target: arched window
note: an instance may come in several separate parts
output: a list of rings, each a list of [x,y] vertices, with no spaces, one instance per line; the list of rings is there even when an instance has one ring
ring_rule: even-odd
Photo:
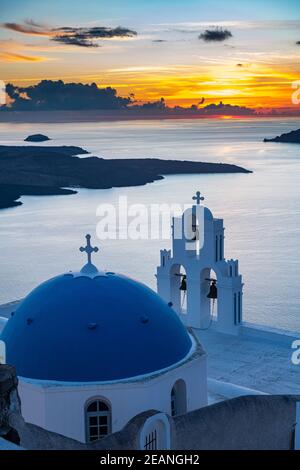
[[[217,262],[219,258],[219,252],[218,248],[219,248],[218,240],[218,236],[216,236],[215,239],[215,261]]]
[[[110,405],[106,402],[100,399],[96,399],[91,402],[89,402],[86,408],[86,426],[87,442],[92,442],[106,436],[111,433],[111,409]]]
[[[173,387],[171,391],[171,415],[174,416],[185,414],[187,411],[186,389],[186,385],[184,381],[185,380],[180,379],[178,380],[177,380]]]

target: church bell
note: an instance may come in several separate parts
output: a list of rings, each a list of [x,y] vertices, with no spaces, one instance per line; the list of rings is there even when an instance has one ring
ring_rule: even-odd
[[[217,290],[216,281],[212,281],[212,285],[211,283],[210,288],[208,295],[207,293],[207,298],[213,299],[217,299]]]
[[[186,277],[187,276],[183,275],[179,289],[182,291],[186,291],[187,290]]]

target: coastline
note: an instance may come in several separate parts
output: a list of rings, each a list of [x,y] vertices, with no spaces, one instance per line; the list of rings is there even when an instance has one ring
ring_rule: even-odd
[[[23,195],[41,196],[46,195],[67,195],[76,193],[76,188],[99,189],[106,189],[116,187],[141,186],[164,178],[165,175],[180,174],[245,173],[251,173],[251,171],[233,164],[171,160],[163,160],[156,158],[126,159],[106,159],[92,155],[83,159],[77,155],[89,153],[80,147],[68,146],[0,146],[0,210],[22,204],[18,199]]]

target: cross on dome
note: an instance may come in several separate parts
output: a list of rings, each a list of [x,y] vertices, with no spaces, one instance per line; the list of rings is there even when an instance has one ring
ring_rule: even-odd
[[[92,264],[91,260],[91,256],[94,251],[95,253],[99,251],[99,247],[92,247],[90,242],[91,238],[91,234],[87,234],[85,238],[86,238],[86,246],[84,247],[82,246],[78,249],[82,252],[85,252],[87,255],[87,263],[81,270],[81,272],[90,273],[97,271],[97,268]]]
[[[204,198],[205,197],[201,196],[201,192],[199,191],[197,191],[195,196],[192,197],[193,200],[195,200],[197,205],[200,205],[201,201],[205,200],[204,199]]]

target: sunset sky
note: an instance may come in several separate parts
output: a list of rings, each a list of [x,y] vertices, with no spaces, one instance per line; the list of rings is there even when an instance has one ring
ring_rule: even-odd
[[[292,82],[300,79],[300,29],[300,0],[261,0],[227,1],[177,0],[63,0],[40,1],[36,0],[11,0],[5,3],[1,0],[0,56],[2,80],[25,86],[36,83],[42,79],[62,79],[67,82],[73,81],[87,83],[96,82],[99,87],[114,86],[123,97],[133,92],[137,100],[145,101],[158,99],[163,96],[169,106],[179,105],[189,106],[204,97],[206,104],[219,101],[252,107],[291,107]],[[215,31],[218,26],[232,34],[209,41],[205,35],[199,38],[207,29]],[[126,29],[115,29],[119,26]]]

